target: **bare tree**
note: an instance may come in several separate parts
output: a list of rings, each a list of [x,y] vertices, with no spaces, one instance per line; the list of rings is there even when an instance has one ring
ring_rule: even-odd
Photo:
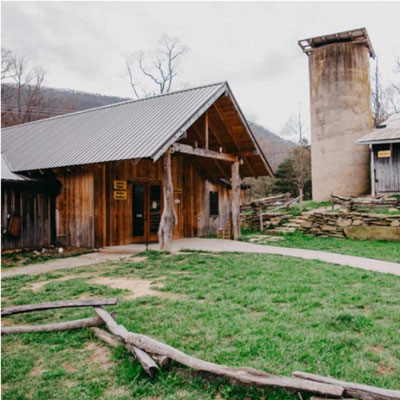
[[[187,53],[188,49],[178,38],[171,37],[167,35],[163,35],[159,41],[157,50],[152,54],[142,50],[129,54],[125,55],[126,75],[135,97],[138,98],[145,97],[159,93],[166,93],[170,91],[175,78],[178,73],[178,67],[180,59]]]
[[[31,121],[48,116],[45,110],[44,98],[42,94],[42,86],[45,74],[41,67],[31,67],[30,62],[26,57],[19,57],[9,50],[2,48],[2,86],[1,90],[2,108],[2,126],[7,126]]]
[[[397,75],[399,80],[396,82],[391,82],[390,86],[387,89],[387,93],[388,101],[390,105],[391,109],[391,112],[396,113],[400,113],[400,57],[398,57],[396,61],[396,66],[394,71]]]
[[[373,118],[374,126],[377,127],[389,117],[388,103],[386,98],[387,92],[382,88],[381,77],[379,71],[379,64],[377,58],[373,80],[372,99],[372,114]]]
[[[281,133],[283,136],[296,143],[302,143],[307,137],[309,132],[309,128],[302,117],[301,107],[299,104],[299,110],[297,116],[291,116],[286,123]]]
[[[307,138],[309,131],[308,127],[302,117],[301,108],[299,105],[299,111],[297,116],[290,117],[282,131],[282,135],[288,137],[297,144],[290,156],[283,161],[278,168],[275,175],[277,179],[275,183],[276,190],[279,190],[283,187],[287,187],[291,191],[296,192],[298,196],[301,196],[300,203],[300,208],[302,208],[302,202],[304,195],[304,190],[306,186],[310,186],[311,178],[311,150]]]

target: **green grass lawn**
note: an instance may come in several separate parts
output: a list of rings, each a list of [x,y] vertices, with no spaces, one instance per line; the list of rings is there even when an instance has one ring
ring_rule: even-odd
[[[117,296],[120,300],[117,306],[107,308],[117,312],[117,321],[133,331],[149,335],[195,356],[211,361],[232,366],[251,366],[271,373],[290,375],[295,369],[394,389],[400,389],[400,277],[331,265],[327,263],[266,255],[193,253],[173,255],[148,252],[143,262],[123,261],[32,276],[24,276],[2,279],[3,306],[84,297]],[[177,364],[152,381],[123,348],[109,349],[94,337],[89,328],[74,331],[11,335],[2,337],[2,400],[31,399],[254,399],[296,400],[299,396],[281,390],[259,389],[232,384],[223,379],[207,378]],[[91,282],[92,277],[117,277],[125,279],[147,279],[158,285],[163,282],[162,296],[149,296],[132,299],[126,298],[131,292]],[[66,309],[15,315],[2,320],[3,324],[42,323],[96,315],[91,309]],[[310,396],[303,394],[303,400]]]
[[[259,233],[249,232],[244,232],[241,237],[241,240],[248,241],[256,236],[257,240],[255,243],[276,246],[316,250],[357,256],[400,263],[400,243],[384,241],[380,240],[376,241],[344,239],[329,237],[321,237],[309,235],[297,231],[295,232],[282,235],[282,240],[270,241],[268,235],[263,236]]]

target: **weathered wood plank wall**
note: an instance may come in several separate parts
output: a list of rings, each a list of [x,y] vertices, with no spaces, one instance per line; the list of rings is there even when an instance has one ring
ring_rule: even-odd
[[[61,169],[55,174],[62,185],[60,193],[56,200],[56,213],[57,239],[63,246],[100,247],[134,243],[133,232],[132,196],[132,182],[145,182],[161,184],[162,166],[160,161],[155,163],[151,160],[142,160],[135,162],[127,160],[118,162],[112,162],[83,167],[74,167],[69,170]],[[172,174],[174,190],[175,207],[178,217],[178,224],[174,232],[174,238],[202,236],[217,232],[218,228],[225,228],[229,225],[230,213],[230,188],[222,182],[212,182],[207,180],[201,168],[195,165],[193,157],[180,154],[172,154]],[[115,180],[127,181],[127,200],[115,200],[113,194],[113,184]],[[219,193],[219,216],[210,217],[209,202],[209,191],[215,191]]]
[[[95,246],[94,232],[94,166],[89,166],[70,169],[61,169],[57,174],[57,178],[61,183],[61,189],[59,194],[56,199],[56,237],[58,242],[64,246],[83,247],[91,248]]]
[[[376,192],[400,192],[400,143],[394,143],[390,145],[386,144],[373,145],[374,153],[374,163],[376,174],[375,176],[376,180]],[[391,149],[391,157],[378,157],[378,152],[382,150],[385,151]]]
[[[8,221],[8,215],[17,215],[22,217],[20,231],[18,236],[2,235],[2,250],[38,248],[50,245],[52,242],[52,232],[54,209],[54,196],[48,189],[39,187],[32,184],[20,183],[2,182],[1,220],[2,230],[7,227]]]

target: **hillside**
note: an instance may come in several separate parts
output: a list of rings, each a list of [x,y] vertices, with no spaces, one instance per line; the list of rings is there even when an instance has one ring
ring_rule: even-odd
[[[7,100],[2,105],[2,127],[13,125],[22,121],[29,121],[82,110],[98,107],[129,100],[128,98],[124,98],[113,96],[107,96],[99,94],[95,94],[67,89],[41,88],[41,94],[43,97],[40,107],[33,107],[26,119],[20,118],[16,104],[15,88],[10,85],[3,85],[2,90],[2,99],[5,91],[7,91]],[[285,140],[258,124],[250,122],[251,127],[257,138],[273,170],[289,155],[295,144],[289,141]],[[21,112],[27,114],[28,111],[24,108]]]
[[[267,158],[273,170],[275,171],[279,164],[287,157],[291,154],[291,152],[296,145],[296,144],[290,141],[284,139],[277,135],[260,125],[250,121],[250,125],[257,138],[257,139],[261,146],[263,151]]]

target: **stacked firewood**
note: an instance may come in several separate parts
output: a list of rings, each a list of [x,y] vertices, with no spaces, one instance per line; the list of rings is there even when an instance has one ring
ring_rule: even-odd
[[[54,324],[36,326],[18,326],[2,327],[2,334],[24,332],[32,332],[73,329],[81,327],[94,327],[93,332],[97,337],[113,347],[123,345],[140,363],[147,374],[151,377],[155,377],[161,368],[169,368],[171,359],[193,369],[225,377],[238,382],[258,386],[266,386],[277,387],[299,392],[303,391],[325,396],[332,396],[336,398],[346,396],[363,400],[400,400],[400,391],[383,389],[370,386],[346,382],[302,372],[294,372],[292,377],[273,375],[261,370],[257,370],[249,367],[231,367],[210,362],[188,355],[177,349],[147,336],[129,331],[122,325],[117,323],[114,316],[105,310],[102,306],[107,305],[117,305],[117,299],[79,299],[11,307],[2,309],[1,316],[10,315],[18,313],[69,307],[80,307],[89,306],[93,307],[98,316],[85,319]],[[105,325],[111,332],[95,327],[99,325]]]
[[[291,217],[291,212],[270,212],[268,213],[264,213],[260,215],[256,213],[242,214],[241,217],[241,223],[242,227],[248,230],[253,231],[258,230],[262,231],[266,229],[274,228],[278,226],[285,220]],[[262,227],[260,226],[262,223]]]
[[[249,230],[258,230],[262,232],[266,229],[273,228],[280,225],[283,220],[290,218],[291,214],[288,210],[292,204],[301,202],[303,196],[299,196],[293,199],[289,198],[291,194],[287,193],[255,200],[241,206],[241,223],[243,227]],[[287,210],[282,213],[281,209]]]

